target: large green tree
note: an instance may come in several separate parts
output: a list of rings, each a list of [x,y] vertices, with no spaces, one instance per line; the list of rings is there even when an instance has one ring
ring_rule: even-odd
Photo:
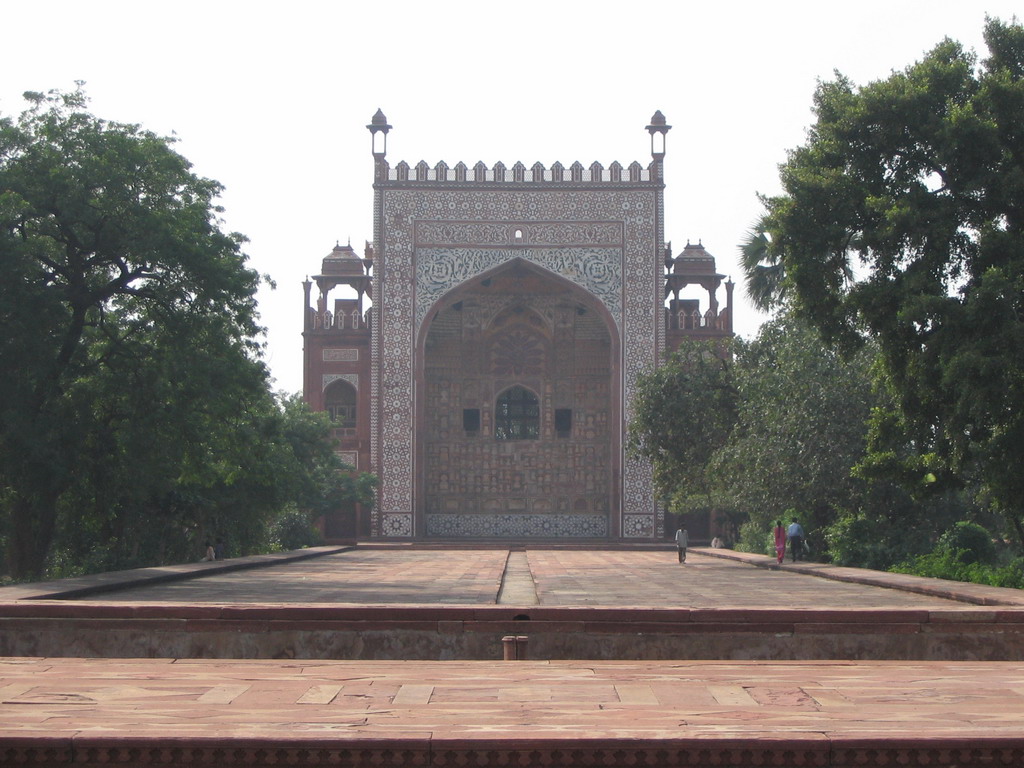
[[[734,426],[737,416],[738,400],[729,348],[717,342],[687,340],[658,367],[641,376],[637,382],[633,416],[628,427],[628,450],[652,463],[656,491],[675,513],[710,504],[712,487],[707,472],[708,465],[715,452],[724,445]]]
[[[876,400],[871,382],[872,349],[865,349],[848,359],[825,347],[815,330],[785,313],[762,326],[756,338],[738,346],[735,375],[740,399],[738,424],[711,464],[718,491],[746,514],[754,528],[767,535],[773,521],[789,509],[797,510],[806,529],[819,530],[832,522],[838,509],[859,506],[865,484],[851,476],[851,469],[863,457],[869,413]]]
[[[813,100],[816,119],[805,144],[791,151],[780,171],[784,194],[764,199],[766,212],[754,231],[765,236],[760,259],[752,254],[758,244],[751,241],[751,266],[776,267],[796,311],[822,331],[827,341],[852,350],[868,336],[877,340],[881,357],[880,378],[893,397],[892,407],[876,414],[871,464],[901,474],[912,483],[977,480],[1024,538],[1021,519],[1024,504],[1024,352],[1024,26],[989,19],[984,30],[989,56],[981,61],[954,41],[944,40],[920,61],[884,80],[857,87],[842,75],[820,85]]]
[[[108,122],[88,113],[81,90],[70,93],[26,94],[30,106],[18,119],[0,116],[0,325],[5,329],[0,344],[0,516],[7,542],[7,567],[14,576],[40,575],[62,511],[96,498],[164,498],[181,478],[195,478],[210,486],[232,474],[224,442],[240,452],[238,424],[247,409],[266,406],[266,371],[259,361],[255,293],[260,277],[245,265],[240,236],[222,231],[215,201],[221,186],[192,173],[188,161],[172,149],[172,141],[131,125]]]

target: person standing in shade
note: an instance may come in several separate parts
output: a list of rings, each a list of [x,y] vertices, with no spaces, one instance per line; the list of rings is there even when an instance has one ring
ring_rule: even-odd
[[[786,547],[786,540],[787,534],[786,530],[782,525],[781,520],[777,520],[773,531],[774,539],[774,543],[778,564],[783,564]]]
[[[675,535],[675,540],[677,548],[678,558],[679,563],[685,563],[686,555],[688,544],[688,535],[685,528],[679,528]]]
[[[804,531],[801,525],[794,519],[789,526],[787,531],[792,560],[794,562],[802,557],[803,553],[804,535]]]

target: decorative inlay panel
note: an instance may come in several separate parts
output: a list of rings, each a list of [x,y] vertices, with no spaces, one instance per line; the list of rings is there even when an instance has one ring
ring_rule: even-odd
[[[379,364],[374,373],[375,470],[381,474],[379,531],[385,535],[398,535],[392,520],[407,514],[409,536],[413,533],[412,518],[417,459],[414,451],[416,340],[429,308],[461,281],[518,257],[570,279],[600,300],[614,318],[621,337],[621,388],[623,417],[628,421],[638,373],[657,364],[663,330],[663,270],[656,212],[657,188],[574,187],[554,189],[544,186],[478,190],[458,185],[393,188],[385,184],[374,191],[382,201],[375,213],[375,228],[381,235],[376,267],[374,353]],[[661,514],[654,500],[650,465],[622,455],[620,533],[626,537],[652,537]],[[456,252],[471,263],[463,266],[454,257]]]
[[[621,326],[622,300],[622,254],[619,249],[581,248],[542,249],[528,248],[512,250],[443,248],[417,248],[415,252],[416,270],[416,329],[418,330],[426,314],[439,298],[467,280],[515,258],[520,258],[543,267],[581,286],[600,300],[615,320],[617,326]]]
[[[654,534],[655,519],[654,515],[627,515],[623,515],[623,536],[629,538],[651,538]]]
[[[359,359],[359,348],[325,348],[323,351],[323,362],[357,362]]]
[[[590,245],[597,246],[621,246],[623,239],[623,227],[620,221],[600,222],[537,222],[521,223],[513,222],[435,221],[422,221],[416,223],[415,240],[418,247],[447,245],[445,246],[507,246],[511,245],[544,246]]]
[[[350,466],[358,469],[358,453],[354,451],[337,451],[335,452],[341,461]]]
[[[457,538],[462,537],[501,538],[605,538],[608,534],[606,517],[598,515],[545,515],[523,514],[474,515],[458,514],[427,514],[426,531],[428,536]]]
[[[382,515],[382,529],[381,533],[383,536],[408,537],[413,535],[413,522],[411,513],[388,513]]]
[[[358,374],[352,373],[342,373],[340,374],[323,374],[322,379],[322,389],[325,390],[332,382],[339,380],[345,380],[358,390],[359,386],[359,378]]]

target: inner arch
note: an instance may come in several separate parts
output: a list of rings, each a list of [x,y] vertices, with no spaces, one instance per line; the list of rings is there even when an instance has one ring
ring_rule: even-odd
[[[618,335],[614,324],[600,301],[570,281],[519,259],[463,284],[443,297],[429,312],[420,338],[419,373],[422,397],[417,398],[418,528],[423,536],[443,538],[533,538],[556,539],[602,538],[617,535],[619,453]],[[510,430],[507,413],[511,412],[516,420]]]

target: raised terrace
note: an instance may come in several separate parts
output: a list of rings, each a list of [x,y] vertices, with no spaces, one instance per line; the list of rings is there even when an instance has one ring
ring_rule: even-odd
[[[769,558],[707,549],[693,550],[685,565],[676,564],[674,551],[660,549],[432,548],[382,545],[203,563],[0,588],[0,765],[193,765],[710,765],[1017,765],[1024,761],[1024,600],[1019,592],[808,563],[775,567]]]

